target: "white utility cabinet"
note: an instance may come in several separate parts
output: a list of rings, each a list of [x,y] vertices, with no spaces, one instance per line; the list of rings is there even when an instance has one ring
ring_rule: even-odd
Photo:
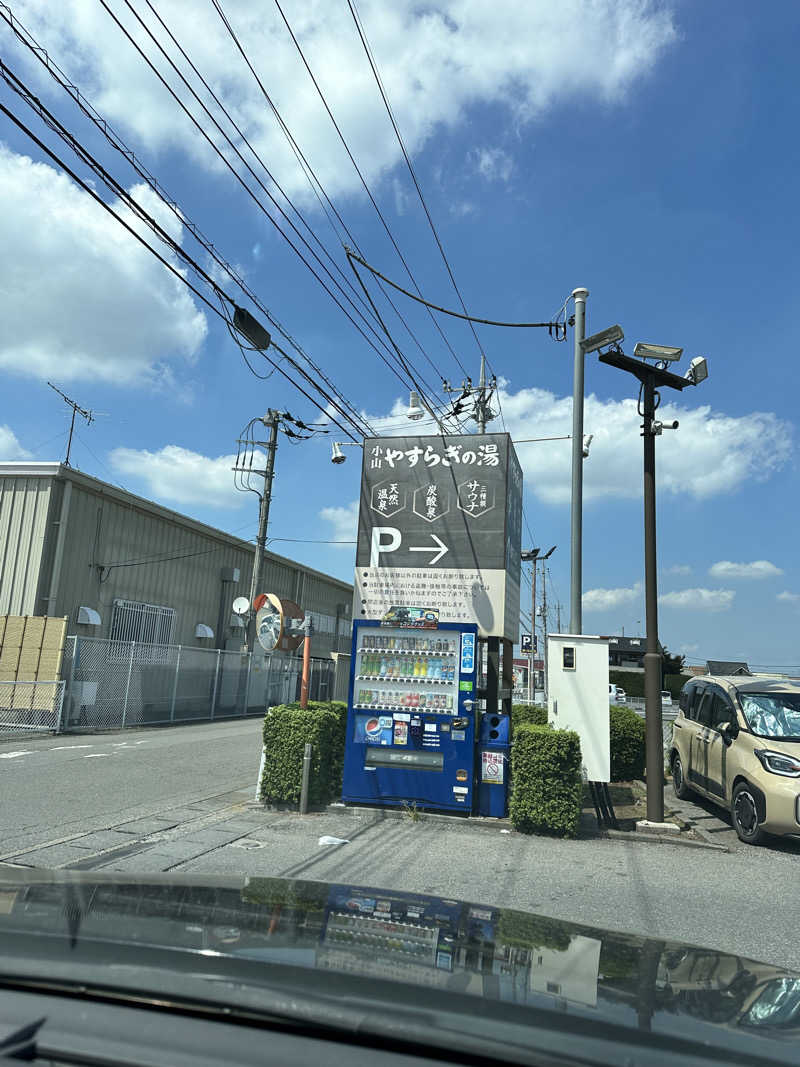
[[[579,735],[585,776],[588,781],[610,782],[609,702],[608,697],[609,673],[609,641],[607,637],[584,635],[550,634],[547,639],[547,670],[548,720],[556,728],[573,730]]]

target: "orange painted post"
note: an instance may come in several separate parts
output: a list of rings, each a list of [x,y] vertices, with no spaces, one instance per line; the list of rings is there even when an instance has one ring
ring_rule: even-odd
[[[307,707],[309,691],[310,669],[311,639],[310,632],[307,632],[304,640],[303,655],[303,664],[301,686],[300,706],[304,709]]]

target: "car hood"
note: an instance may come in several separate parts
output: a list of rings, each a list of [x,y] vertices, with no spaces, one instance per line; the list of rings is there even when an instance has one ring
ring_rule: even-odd
[[[760,750],[774,751],[791,756],[796,758],[800,758],[800,740],[793,740],[771,739],[760,737],[753,735],[753,748]]]
[[[486,904],[353,885],[279,879],[154,875],[146,878],[0,867],[0,975],[6,975],[14,952],[27,968],[55,966],[59,957],[74,966],[91,953],[110,975],[144,953],[158,948],[162,966],[199,970],[250,967],[236,972],[239,988],[256,985],[264,976],[301,987],[336,988],[343,981],[364,980],[365,991],[390,986],[396,1005],[450,995],[467,1016],[513,1009],[517,1021],[555,1012],[634,1031],[700,1041],[717,1047],[762,1054],[766,1046],[779,1062],[795,1062],[800,1028],[800,975],[710,949],[622,934]]]

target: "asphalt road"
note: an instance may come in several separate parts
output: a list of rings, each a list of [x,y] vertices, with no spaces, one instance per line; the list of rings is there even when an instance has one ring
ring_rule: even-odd
[[[254,794],[261,752],[261,720],[251,719],[242,721],[185,726],[163,729],[147,729],[29,739],[0,743],[0,857],[81,833],[101,830],[242,789]]]
[[[800,970],[800,901],[797,890],[800,843],[776,840],[761,849],[742,846],[710,805],[684,809],[731,849],[719,851],[679,844],[590,836],[574,841],[526,836],[459,820],[391,818],[365,808],[353,814],[343,809],[304,816],[266,811],[252,802],[260,755],[258,721],[54,739],[21,745],[0,744],[0,859],[22,865],[147,874],[159,872],[294,877],[419,892],[532,911],[559,918],[654,937],[679,940]],[[323,834],[343,840],[338,846],[320,843]]]

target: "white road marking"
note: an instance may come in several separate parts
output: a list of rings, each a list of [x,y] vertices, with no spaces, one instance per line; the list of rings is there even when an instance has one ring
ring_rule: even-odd
[[[83,758],[97,758],[110,757],[111,753],[90,753],[83,756]]]
[[[21,751],[14,751],[6,753],[0,753],[0,758],[5,759],[11,759],[30,754],[32,754],[32,750],[23,750]]]
[[[84,745],[75,745],[55,746],[47,751],[56,751],[74,749],[83,749],[93,747],[89,744]]]
[[[126,747],[128,743],[126,742],[123,742],[119,743],[112,743],[112,747]]]
[[[140,740],[135,742],[136,745],[139,745],[144,743],[148,743],[148,741],[146,740]]]

